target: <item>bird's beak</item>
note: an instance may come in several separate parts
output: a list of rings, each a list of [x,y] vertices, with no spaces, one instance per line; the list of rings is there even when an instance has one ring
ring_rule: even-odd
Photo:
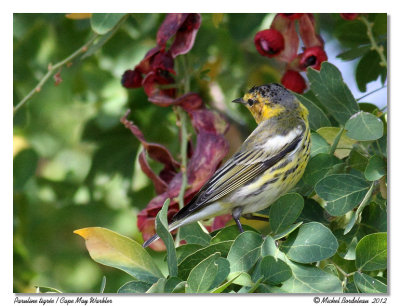
[[[234,103],[238,103],[245,104],[246,103],[243,98],[238,98],[232,101]]]

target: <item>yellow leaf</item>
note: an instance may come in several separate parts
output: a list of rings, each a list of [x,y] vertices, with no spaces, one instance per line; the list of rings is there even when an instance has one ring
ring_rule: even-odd
[[[92,15],[92,13],[69,13],[71,14],[66,14],[66,18],[71,19],[77,20],[86,19],[90,19]]]
[[[346,135],[346,131],[344,131],[340,139],[336,149],[335,154],[338,158],[342,159],[348,156],[350,153],[353,146],[357,141],[350,138]],[[323,127],[319,129],[318,128],[317,133],[320,135],[328,142],[331,146],[337,134],[339,133],[340,129],[339,127]]]
[[[217,28],[218,28],[220,23],[222,22],[224,15],[223,13],[216,13],[212,14],[212,19],[213,25]]]
[[[142,281],[154,283],[158,279],[163,276],[152,258],[140,244],[129,238],[107,229],[99,227],[91,227],[80,229],[74,231],[75,234],[79,235],[85,239],[86,246],[92,259],[101,264],[123,270],[125,272]]]
[[[29,145],[25,138],[21,136],[14,135],[13,138],[13,157],[15,157],[18,153],[24,149],[28,148],[29,146]]]

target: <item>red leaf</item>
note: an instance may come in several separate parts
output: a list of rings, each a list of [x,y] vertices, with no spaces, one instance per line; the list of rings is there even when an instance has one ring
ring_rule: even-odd
[[[200,14],[196,14],[192,13],[194,14],[189,14],[184,23],[179,29],[176,34],[175,39],[170,49],[171,53],[174,58],[178,55],[185,54],[192,48],[199,28],[201,23],[201,18]]]
[[[139,156],[139,163],[142,170],[153,182],[157,194],[160,194],[166,191],[168,186],[166,181],[165,181],[160,177],[154,173],[147,162],[145,151],[142,151]]]
[[[127,120],[127,116],[130,111],[128,111],[121,119],[121,123],[123,123],[125,127],[129,129],[138,139],[141,143],[152,159],[161,163],[164,164],[165,167],[163,171],[166,170],[175,172],[175,169],[180,167],[180,165],[172,156],[168,149],[160,144],[150,143],[146,141],[143,134],[137,126],[131,121]]]
[[[154,54],[149,60],[152,72],[153,71],[164,70],[169,72],[173,74],[177,74],[176,73],[173,68],[174,66],[174,60],[169,51],[167,52],[160,51],[160,52]]]
[[[164,89],[159,86],[165,85],[174,84],[176,80],[169,75],[167,71],[163,70],[158,71],[152,71],[148,73],[142,83],[144,89],[147,96],[153,98],[160,97],[173,98],[176,94],[176,88],[170,88]]]
[[[145,56],[142,60],[135,68],[136,69],[138,69],[141,73],[146,74],[152,71],[151,62],[151,60],[154,56],[160,52],[160,48],[161,47],[157,46],[148,51]]]
[[[142,74],[138,68],[133,69],[135,70],[126,70],[123,75],[121,81],[122,85],[126,88],[130,88],[129,89],[133,88],[137,88],[141,87],[142,82],[143,78],[142,79]]]
[[[171,14],[167,14],[157,33],[157,42],[158,46],[164,49],[166,45],[166,42],[173,36],[174,36],[181,26],[182,26],[189,14],[190,13],[169,13]]]
[[[203,108],[193,108],[193,106],[199,107],[201,99],[197,94],[191,93],[176,100],[183,105],[185,105],[191,117],[191,121],[198,134],[195,148],[193,154],[188,162],[187,170],[188,186],[190,186],[186,191],[184,197],[185,204],[188,203],[199,190],[212,176],[228,151],[228,144],[224,136],[228,128],[228,125],[224,118],[216,112]],[[176,199],[179,194],[182,181],[182,173],[177,173],[169,183],[166,191],[151,200],[145,209],[141,211],[138,217],[138,228],[142,233],[145,240],[149,238],[155,233],[154,222],[155,216],[161,208],[166,198],[170,198],[171,202],[168,214],[174,215],[178,210],[178,206]],[[155,244],[155,246],[151,245],[150,247],[156,250],[161,250],[162,244]]]
[[[167,14],[167,15],[159,29],[157,35],[157,44],[163,51],[166,47],[166,43],[169,39],[175,35],[175,39],[170,48],[170,52],[174,58],[178,55],[187,53],[193,46],[196,35],[201,23],[201,18],[200,14],[194,13],[182,13],[177,14]]]
[[[313,14],[303,14],[299,19],[299,32],[302,39],[305,47],[307,48],[319,46],[317,47],[323,47],[324,43],[321,37],[316,33],[315,26],[314,18]]]
[[[296,31],[295,24],[295,20],[289,19],[279,14],[275,16],[275,17],[271,25],[271,29],[274,29],[278,31],[283,35],[284,39],[284,49],[276,58],[281,61],[290,62],[296,57],[299,45],[299,40],[298,35]]]
[[[149,97],[149,101],[150,101],[160,106],[164,107],[174,105],[179,105],[187,111],[197,109],[201,107],[203,102],[202,101],[200,96],[196,93],[187,93],[175,99],[164,95],[156,95]]]

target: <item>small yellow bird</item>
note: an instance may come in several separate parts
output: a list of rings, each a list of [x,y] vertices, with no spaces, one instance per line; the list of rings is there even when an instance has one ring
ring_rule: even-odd
[[[211,178],[199,191],[188,204],[175,214],[169,227],[169,232],[183,225],[225,214],[231,213],[240,231],[244,231],[239,219],[241,215],[251,218],[251,214],[266,208],[282,195],[286,193],[295,186],[302,176],[309,159],[310,151],[310,130],[308,120],[308,110],[287,90],[279,84],[269,84],[261,86],[254,87],[241,98],[236,99],[232,102],[244,104],[250,111],[258,125],[241,147]],[[154,235],[142,245],[146,247],[159,238],[158,234]]]

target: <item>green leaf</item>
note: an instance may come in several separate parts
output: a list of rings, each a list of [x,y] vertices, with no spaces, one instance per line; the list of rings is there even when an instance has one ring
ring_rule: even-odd
[[[370,197],[371,199],[372,192],[374,188],[374,184],[372,184],[364,198],[360,204],[356,211],[351,218],[349,222],[346,226],[344,231],[344,235],[345,235],[350,232],[353,227],[358,219],[359,219],[361,214],[363,210],[369,203]]]
[[[176,277],[172,277],[167,279],[163,278],[160,279],[149,288],[146,292],[147,293],[168,293],[177,292],[184,293],[184,288],[185,288],[184,284],[187,282],[182,282],[182,280]]]
[[[185,289],[187,284],[186,281],[183,281],[177,285],[172,292],[173,293],[185,293]]]
[[[216,253],[211,255],[202,261],[197,265],[194,268],[190,273],[188,277],[187,282],[188,286],[186,290],[187,293],[203,293],[207,292],[210,288],[218,272],[218,267],[215,261],[220,257],[220,253]]]
[[[260,255],[260,250],[263,240],[260,234],[251,231],[247,231],[240,234],[236,239],[232,245],[227,257],[230,264],[230,272],[244,271],[248,271],[257,261]]]
[[[323,153],[315,156],[311,158],[306,167],[303,177],[304,181],[313,187],[316,183],[329,174],[332,173],[333,167],[335,165],[341,164],[343,162],[336,157],[330,154]]]
[[[253,283],[249,274],[245,272],[241,271],[242,272],[237,271],[236,272],[232,272],[229,274],[227,278],[228,282],[232,281],[233,284],[237,284],[238,285],[251,287],[254,283]]]
[[[367,89],[366,85],[370,82],[377,80],[380,75],[382,71],[386,71],[386,68],[380,65],[380,58],[378,54],[375,50],[371,50],[363,56],[357,65],[356,70],[356,79],[358,88],[361,92],[365,92]]]
[[[165,278],[160,278],[158,281],[151,285],[151,287],[145,292],[148,293],[165,293],[164,289],[167,282],[167,279]]]
[[[347,157],[350,153],[356,141],[348,137],[346,131],[344,131],[341,136],[336,150],[334,155],[341,159]],[[323,137],[328,143],[330,145],[332,145],[334,141],[340,130],[340,128],[338,127],[324,127],[317,130],[317,133]]]
[[[328,228],[321,224],[316,222],[311,222],[302,225],[297,232],[291,234],[287,240],[282,244],[281,249],[286,255],[289,258],[294,261],[301,263],[310,263],[322,260],[333,256],[338,248],[338,243],[336,238]]]
[[[340,25],[335,28],[335,34],[342,43],[343,44],[349,46],[355,46],[370,43],[369,39],[367,35],[367,30],[365,25],[362,21],[358,20],[349,21],[345,20]]]
[[[325,177],[316,184],[315,189],[316,192],[326,203],[325,209],[333,216],[339,216],[343,215],[358,205],[365,196],[370,186],[366,181],[354,175],[342,174],[335,174]]]
[[[348,281],[346,284],[346,286],[344,290],[344,293],[360,293],[357,288],[354,282]]]
[[[298,219],[298,221],[306,222],[310,222],[315,221],[321,223],[327,223],[327,221],[325,217],[324,216],[324,210],[319,203],[314,200],[310,198],[306,198],[304,203],[304,207]]]
[[[364,102],[359,102],[358,105],[359,103],[360,110],[366,112],[375,114],[375,113],[379,111],[379,109],[375,104]]]
[[[212,284],[210,288],[215,288],[217,287],[226,279],[230,272],[230,266],[229,261],[225,258],[221,257],[216,260],[216,263],[218,267],[218,271],[213,283]]]
[[[378,154],[384,156],[386,159],[387,157],[387,135],[383,136],[385,137],[382,137],[373,143],[372,147],[376,154]]]
[[[260,265],[261,269],[261,274],[263,277],[263,281],[264,281],[270,284],[275,285],[279,284],[287,280],[292,276],[292,272],[290,266],[283,261],[272,256],[265,256],[261,261]]]
[[[84,52],[80,59],[82,60],[93,55],[94,53],[103,47],[103,45],[107,43],[115,33],[119,30],[119,26],[115,26],[117,27],[113,27],[113,29],[109,31],[98,39],[94,41],[94,43],[90,46],[86,52]]]
[[[285,228],[281,231],[277,232],[279,233],[273,235],[273,239],[276,240],[280,239],[287,236],[294,231],[300,226],[301,226],[303,222],[299,222],[294,224],[293,224]]]
[[[61,291],[55,288],[43,286],[35,286],[36,290],[36,293],[62,293]]]
[[[168,223],[167,216],[170,199],[167,199],[164,203],[162,209],[158,213],[155,220],[156,230],[157,233],[163,241],[166,246],[167,250],[167,259],[169,274],[171,276],[177,276],[178,271],[178,267],[177,258],[174,242],[173,238],[171,234],[168,229]]]
[[[272,204],[270,210],[270,224],[271,228],[274,233],[279,233],[294,223],[300,214],[304,206],[304,200],[302,196],[296,193],[289,193],[281,197]]]
[[[385,175],[386,175],[386,164],[384,160],[379,156],[375,155],[370,158],[366,167],[365,170],[364,174],[367,180],[371,181],[375,181],[378,180]]]
[[[386,207],[380,207],[382,206],[375,203],[372,203],[369,205],[363,210],[362,217],[361,225],[365,226],[364,227],[364,229],[367,233],[380,232],[386,232],[387,230],[387,214]]]
[[[293,93],[302,104],[308,109],[309,113],[309,117],[308,117],[311,129],[316,130],[321,127],[326,126],[331,126],[331,123],[326,115],[314,102],[307,98],[302,95],[295,93]]]
[[[346,122],[345,127],[347,131],[347,136],[353,139],[360,141],[366,141],[377,140],[383,136],[383,124],[381,120],[372,114],[361,111],[354,115]]]
[[[237,226],[236,225],[232,225],[219,230],[218,232],[211,240],[211,244],[213,244],[229,240],[235,240],[239,234],[241,234]],[[246,231],[252,231],[257,232],[255,229],[247,225],[243,224],[242,223],[243,230]]]
[[[349,61],[353,60],[362,56],[369,51],[371,47],[369,43],[368,45],[360,46],[350,49],[339,54],[339,55],[336,56],[344,61]]]
[[[339,123],[344,124],[355,113],[359,111],[358,105],[351,92],[343,80],[341,73],[335,66],[328,62],[323,62],[320,71],[315,70],[311,68],[307,68],[307,75],[310,82],[310,87],[313,92],[329,112]]]
[[[35,174],[39,158],[38,154],[32,149],[26,149],[19,152],[15,157],[13,161],[13,187],[14,191],[22,190],[28,180]]]
[[[164,277],[151,257],[143,247],[135,241],[105,228],[97,227],[90,227],[77,230],[73,232],[81,236],[85,239],[86,246],[92,259],[101,264],[119,269],[129,274],[138,280],[150,283],[156,282],[159,278]]]
[[[104,293],[104,292],[106,285],[106,276],[103,276],[101,284],[99,293]]]
[[[339,273],[335,265],[331,264],[326,264],[328,265],[324,266],[322,270],[331,274],[337,277],[339,277]]]
[[[356,272],[354,276],[354,280],[355,284],[360,292],[367,293],[387,293],[387,285],[377,279],[365,274],[358,272]]]
[[[228,287],[239,277],[240,277],[241,273],[244,273],[242,272],[239,273],[235,276],[237,277],[232,278],[228,281],[220,286],[212,290],[210,293],[220,293],[222,292]],[[237,273],[236,271],[235,273]]]
[[[91,26],[94,32],[95,32],[100,35],[104,35],[105,34],[109,31],[122,19],[125,14],[121,13],[94,13],[91,18]]]
[[[170,277],[172,278],[168,278],[165,284],[164,291],[166,293],[172,293],[177,287],[178,286],[182,283],[182,280],[177,277]]]
[[[342,293],[342,285],[340,280],[335,276],[316,267],[299,264],[292,263],[289,261],[288,263],[292,271],[293,276],[282,284],[281,288],[284,292],[293,293]]]
[[[366,271],[371,271],[375,270],[384,269],[387,267],[387,233],[373,233],[362,238],[358,243],[356,249],[356,265],[359,270]]]
[[[207,233],[204,230],[199,224],[200,223],[196,222],[181,227],[180,230],[179,236],[181,240],[185,240],[187,243],[200,245],[205,246],[210,244],[211,236]]]
[[[356,150],[352,150],[346,162],[347,162],[348,166],[362,172],[364,172],[366,167],[368,163],[368,158],[363,155],[357,151]]]
[[[232,239],[229,241],[225,241],[217,243],[211,245],[198,250],[191,255],[186,257],[178,266],[178,277],[184,280],[186,280],[191,270],[200,262],[204,259],[217,252],[221,253],[221,257],[226,257],[233,243]]]
[[[327,142],[322,136],[317,133],[311,133],[311,148],[310,157],[312,157],[318,154],[323,153],[329,153],[330,151],[330,146]]]
[[[117,293],[144,293],[153,285],[145,282],[139,281],[134,280],[126,283],[118,289]]]
[[[263,243],[261,247],[261,257],[269,256],[273,256],[273,257],[282,259],[285,257],[278,257],[276,256],[282,255],[284,256],[282,252],[279,251],[275,243],[275,239],[274,239],[269,235],[267,236],[266,236]]]
[[[198,250],[203,248],[203,246],[195,244],[185,244],[180,246],[176,249],[176,251],[178,264],[180,264],[185,258],[193,253]]]

